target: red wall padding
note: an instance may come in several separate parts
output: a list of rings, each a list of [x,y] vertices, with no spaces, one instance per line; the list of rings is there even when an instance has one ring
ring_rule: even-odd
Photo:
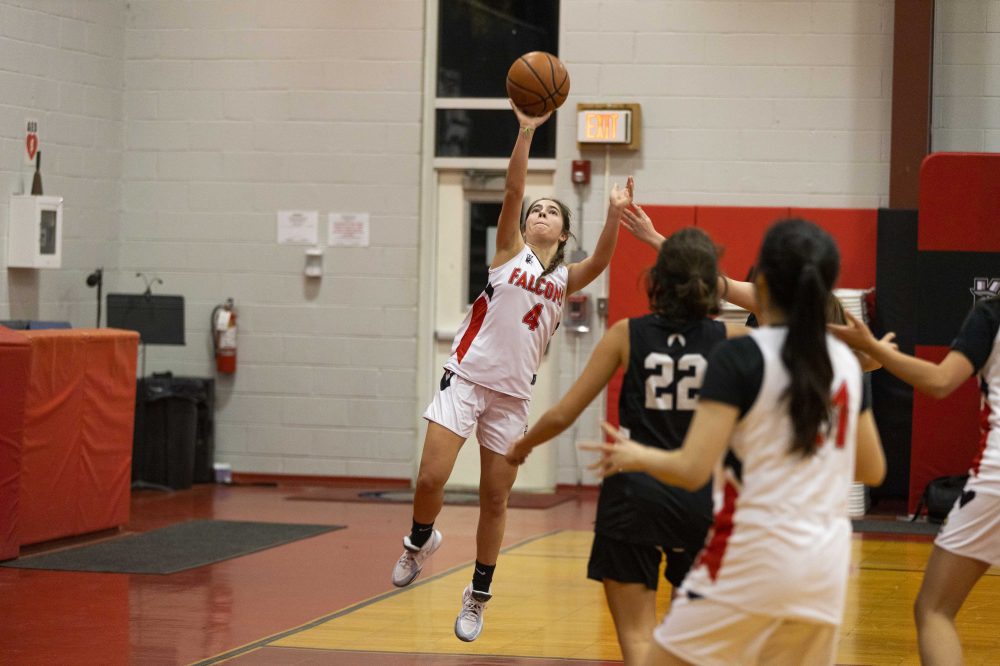
[[[755,261],[762,238],[771,224],[778,219],[796,216],[811,220],[829,232],[840,246],[842,267],[837,287],[854,288],[874,287],[877,227],[877,211],[865,209],[810,209],[706,206],[643,206],[656,228],[664,237],[685,226],[696,226],[706,231],[723,252],[720,262],[721,269],[733,279],[744,280]],[[640,316],[649,311],[643,278],[646,270],[655,262],[656,254],[652,248],[639,242],[629,233],[622,230],[610,267],[608,317],[609,326],[622,318]],[[607,415],[610,422],[617,424],[617,405],[621,382],[621,370],[609,384],[607,394]]]
[[[27,383],[30,369],[30,345],[23,335],[0,326],[0,561],[18,556],[19,548],[17,530],[19,523],[21,462],[23,442],[24,410],[24,388]]]
[[[945,399],[936,399],[914,390],[909,501],[909,511],[913,512],[928,481],[940,476],[965,474],[979,448],[981,437],[979,422],[980,395],[977,378],[972,377]],[[938,364],[950,351],[950,347],[916,345],[915,356]]]
[[[720,266],[723,272],[734,280],[745,281],[749,271],[755,263],[761,242],[766,231],[775,220],[789,217],[789,208],[718,207],[714,206],[701,206],[696,209],[696,226],[704,230],[723,251],[720,261]]]
[[[875,286],[876,271],[877,221],[877,209],[809,209],[791,208],[789,217],[800,217],[814,222],[827,231],[836,241],[840,250],[841,258],[840,276],[836,286],[840,288],[867,289]]]
[[[935,153],[926,157],[921,167],[919,199],[918,246],[920,251],[947,251],[1000,252],[1000,224],[996,221],[1000,206],[1000,153]]]
[[[981,257],[1000,252],[1000,224],[996,215],[1000,207],[1000,153],[936,153],[928,156],[921,165],[917,235],[919,252],[940,253],[939,259],[964,264],[972,254]],[[978,412],[980,397],[974,381],[970,380],[945,400],[934,400],[915,391],[914,397],[909,506],[913,511],[927,482],[935,477],[966,472],[980,440]],[[927,303],[953,298],[956,286],[943,280],[933,279],[922,283],[928,285],[922,295]],[[937,362],[948,352],[946,347],[917,345],[915,354]],[[918,342],[928,333],[925,326],[915,334]],[[958,291],[965,297],[971,283],[961,285]],[[997,272],[980,276],[989,279],[998,277]],[[996,270],[1000,271],[1000,254],[997,254]],[[955,320],[954,331],[958,332],[961,321]]]

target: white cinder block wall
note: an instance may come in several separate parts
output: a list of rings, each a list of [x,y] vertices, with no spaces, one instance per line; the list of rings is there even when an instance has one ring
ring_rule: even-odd
[[[932,151],[1000,152],[1000,0],[938,0],[935,4],[934,78],[932,116]]]
[[[163,278],[162,292],[186,296],[188,345],[149,349],[149,369],[205,376],[212,361],[208,328],[212,307],[233,296],[239,315],[239,367],[234,379],[222,378],[217,385],[217,456],[242,471],[345,476],[410,477],[418,424],[416,416],[417,264],[423,47],[423,3],[411,1],[317,0],[291,3],[254,0],[191,2],[131,1],[125,32],[125,155],[123,171],[121,266],[123,276],[145,271]],[[276,211],[291,209],[318,210],[321,217],[320,243],[325,243],[328,212],[368,212],[371,220],[370,248],[326,248],[322,280],[304,279],[304,247],[276,244]]]
[[[65,267],[59,271],[0,271],[0,317],[68,319],[76,326],[92,325],[95,293],[84,286],[85,275],[99,264],[108,268],[107,289],[134,292],[145,288],[138,271],[165,281],[154,290],[187,297],[187,346],[149,348],[147,370],[204,376],[212,373],[208,320],[212,306],[233,296],[240,314],[240,367],[236,378],[218,383],[217,457],[240,471],[409,478],[423,427],[418,417],[430,377],[417,377],[417,353],[432,332],[417,330],[424,286],[418,283],[421,198],[435,195],[421,175],[425,3],[417,0],[199,0],[0,0],[0,179],[6,195],[19,190],[25,175],[20,154],[26,116],[41,120],[46,192],[66,196]],[[561,52],[574,78],[569,110],[578,102],[629,101],[643,105],[643,152],[611,157],[607,169],[616,181],[635,173],[640,203],[877,207],[887,203],[893,1],[562,0]],[[996,149],[997,0],[939,0],[935,84],[935,148]],[[275,213],[285,208],[371,213],[370,248],[326,248],[322,281],[303,279],[303,248],[276,244]],[[594,162],[594,183],[583,195],[585,249],[592,250],[605,210],[604,151],[582,154]],[[569,386],[601,333],[600,326],[577,340],[558,335],[560,392]],[[568,161],[578,156],[572,112],[560,117],[556,195],[576,205]],[[558,482],[576,482],[576,459],[567,434],[559,442]],[[581,420],[576,439],[596,437],[602,406],[594,404]],[[7,196],[0,198],[0,249],[6,250]]]
[[[16,2],[0,2],[0,268],[0,319],[41,319],[70,321],[76,326],[96,325],[96,291],[85,286],[86,276],[97,266],[113,268],[117,263],[121,190],[123,42],[126,9],[124,1],[106,0],[87,2],[23,0]],[[44,193],[64,197],[63,261],[61,270],[6,269],[9,195],[30,192],[33,169],[24,164],[26,119],[38,120]]]

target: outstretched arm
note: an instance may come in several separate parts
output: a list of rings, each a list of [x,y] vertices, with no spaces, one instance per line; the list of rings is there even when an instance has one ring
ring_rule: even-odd
[[[847,312],[847,325],[828,325],[829,330],[837,337],[853,348],[866,354],[884,367],[888,371],[905,382],[934,397],[941,398],[948,396],[975,372],[973,364],[963,353],[953,350],[938,364],[914,357],[899,351],[885,338],[877,340],[866,325]]]
[[[527,432],[524,436],[512,445],[506,456],[508,462],[518,465],[523,463],[533,448],[550,440],[566,430],[606,385],[618,367],[627,362],[629,352],[628,319],[623,319],[611,327],[598,343],[581,375],[561,400],[544,414]]]
[[[664,236],[656,231],[650,218],[639,205],[635,204],[623,212],[622,223],[637,239],[658,251],[665,240]],[[733,304],[752,312],[757,312],[757,304],[752,283],[733,280],[720,274],[718,281],[718,291],[721,297]]]
[[[519,128],[516,141],[508,164],[503,202],[497,228],[496,251],[491,268],[502,265],[520,251],[524,244],[520,228],[520,218],[525,186],[530,145],[535,130],[550,117],[551,112],[537,117],[529,116],[516,107],[511,100],[511,106],[519,122]]]
[[[878,361],[862,351],[857,350],[853,350],[861,366],[862,372],[872,372],[882,368],[882,364]],[[898,349],[898,345],[894,342],[895,336],[895,332],[889,332],[882,337],[879,341],[889,345],[894,349]]]
[[[752,282],[737,281],[723,275],[719,275],[719,293],[726,301],[744,309],[759,315],[759,310]]]
[[[739,416],[739,408],[722,402],[701,400],[698,404],[682,448],[669,451],[639,444],[624,437],[619,430],[607,423],[603,424],[604,431],[614,439],[614,443],[595,443],[581,444],[580,449],[601,452],[602,458],[590,467],[602,478],[621,472],[642,471],[667,484],[693,491],[703,486],[710,478],[715,464],[722,456]]]
[[[634,190],[634,179],[629,175],[625,189],[620,189],[616,183],[611,191],[605,224],[592,255],[580,262],[572,264],[568,267],[567,290],[568,295],[578,291],[586,286],[596,278],[609,264],[617,243],[619,223],[623,213],[632,202]]]

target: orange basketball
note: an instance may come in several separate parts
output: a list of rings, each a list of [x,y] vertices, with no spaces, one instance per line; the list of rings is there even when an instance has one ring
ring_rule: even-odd
[[[559,58],[549,53],[541,51],[533,51],[520,56],[511,66],[507,74],[506,85],[507,94],[520,109],[529,115],[539,116],[559,108],[567,98],[570,87],[570,81],[567,69]]]

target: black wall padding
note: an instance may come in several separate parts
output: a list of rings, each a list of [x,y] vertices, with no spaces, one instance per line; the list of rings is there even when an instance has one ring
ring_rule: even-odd
[[[919,254],[917,287],[921,305],[916,314],[917,336],[915,343],[919,345],[950,346],[975,303],[973,289],[977,276],[992,281],[1000,272],[1000,264],[997,253],[969,251],[960,252],[924,251]]]
[[[901,351],[913,354],[917,320],[917,286],[918,264],[917,235],[917,210],[878,209],[876,264],[876,304],[872,331],[879,337],[887,331],[894,331]],[[886,372],[877,371],[872,374],[872,397],[873,411],[887,459],[887,474],[882,486],[871,490],[873,500],[882,498],[907,499],[909,491],[910,461],[912,426],[913,388]]]

